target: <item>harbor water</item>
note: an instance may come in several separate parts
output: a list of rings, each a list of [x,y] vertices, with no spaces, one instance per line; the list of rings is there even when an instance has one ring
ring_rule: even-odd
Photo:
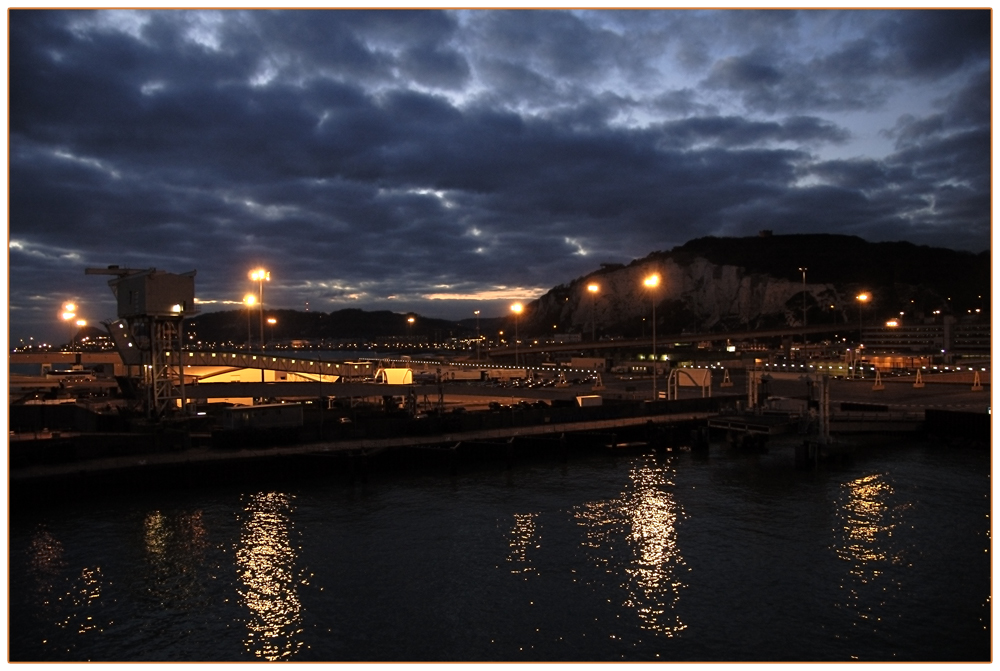
[[[454,473],[434,469],[373,473],[363,481],[316,479],[118,494],[98,491],[69,500],[11,504],[9,539],[9,660],[14,661],[890,661],[989,661],[991,653],[991,485],[989,450],[912,442],[860,448],[849,463],[796,471],[793,445],[775,445],[765,454],[743,454],[714,444],[708,453],[640,451],[474,465]]]

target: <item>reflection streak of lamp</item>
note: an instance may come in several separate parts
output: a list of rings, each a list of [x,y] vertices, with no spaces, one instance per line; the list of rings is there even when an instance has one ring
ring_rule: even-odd
[[[619,499],[590,503],[577,512],[578,521],[589,527],[587,547],[613,555],[615,536],[622,533],[633,550],[633,560],[625,562],[625,572],[629,580],[624,586],[629,594],[624,604],[635,611],[644,628],[672,638],[687,628],[676,611],[682,589],[687,587],[678,573],[685,563],[677,543],[677,520],[684,515],[670,489],[672,485],[663,471],[674,466],[672,462],[662,468],[648,462],[635,464],[630,474],[633,485],[630,491],[623,492]],[[603,567],[611,564],[607,557],[598,556],[597,560]]]
[[[33,537],[30,547],[30,570],[38,582],[38,590],[44,607],[51,609],[55,626],[82,635],[92,631],[103,631],[104,627],[97,616],[102,595],[103,576],[100,567],[83,567],[76,579],[65,578],[66,563],[62,544],[50,533],[43,530]]]
[[[237,567],[242,587],[239,591],[243,603],[251,613],[247,621],[247,637],[244,647],[256,657],[269,661],[291,659],[304,645],[302,638],[302,609],[298,594],[294,571],[295,551],[290,542],[290,528],[291,496],[276,492],[255,494],[250,498],[247,508],[249,516],[244,525],[240,544],[236,552]]]
[[[202,513],[198,510],[190,513],[179,513],[168,516],[159,511],[150,511],[144,519],[143,524],[146,565],[150,571],[149,580],[151,594],[166,606],[172,603],[181,603],[197,594],[200,589],[197,577],[199,570],[204,564],[204,552],[207,547],[207,534]]]
[[[66,565],[62,543],[47,530],[41,530],[32,537],[29,548],[29,568],[36,581],[37,590],[43,606],[48,607],[54,603],[53,595],[57,580]]]
[[[160,556],[166,552],[166,540],[165,517],[159,511],[155,511],[148,514],[144,521],[144,538],[146,551],[149,555]]]
[[[852,561],[853,565],[851,573],[865,580],[865,564],[887,560],[886,550],[881,545],[881,541],[890,536],[895,524],[885,519],[890,511],[886,500],[894,494],[892,487],[878,474],[863,477],[846,484],[849,496],[842,509],[843,530],[845,543],[838,551],[839,557]]]
[[[526,573],[534,570],[528,557],[528,549],[540,547],[536,534],[536,523],[537,513],[514,514],[514,525],[509,538],[510,552],[506,560],[514,565],[511,569],[511,574]]]
[[[890,504],[895,492],[883,474],[871,474],[843,484],[843,501],[837,513],[842,527],[842,543],[834,549],[839,558],[850,563],[844,585],[847,602],[839,605],[855,610],[861,619],[867,620],[873,617],[873,607],[884,604],[863,603],[858,588],[871,583],[883,576],[885,566],[899,563],[903,559],[893,550],[892,533],[897,525],[893,518],[896,512]]]

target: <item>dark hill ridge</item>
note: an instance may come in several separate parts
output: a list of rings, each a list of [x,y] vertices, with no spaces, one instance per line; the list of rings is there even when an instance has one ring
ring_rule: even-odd
[[[654,252],[628,264],[606,264],[592,273],[555,288],[527,305],[518,325],[523,337],[547,334],[571,332],[602,335],[638,336],[645,331],[651,310],[650,295],[642,289],[642,277],[654,271],[662,273],[665,282],[657,298],[657,330],[664,334],[690,330],[730,330],[801,323],[803,302],[801,266],[807,268],[806,296],[808,324],[857,323],[859,307],[853,297],[860,291],[872,292],[876,300],[865,307],[868,319],[904,312],[909,323],[930,317],[936,310],[964,319],[980,308],[979,318],[988,320],[991,283],[991,252],[974,253],[895,242],[872,243],[855,236],[831,234],[765,235],[738,238],[706,237],[692,240],[671,250]],[[266,310],[279,321],[267,340],[425,337],[431,341],[475,335],[476,320],[449,321],[417,315],[413,325],[407,323],[408,313],[346,309],[328,313],[287,310]],[[191,320],[193,330],[203,342],[247,342],[247,319],[245,310],[205,313]],[[481,333],[513,328],[511,315],[480,319]],[[596,304],[585,288],[592,281],[602,286]],[[259,317],[251,320],[254,343],[259,336]],[[597,329],[591,327],[592,316],[596,317]]]
[[[915,245],[907,242],[871,243],[855,236],[828,234],[800,235],[763,235],[739,238],[700,237],[666,252],[660,250],[626,265],[605,263],[599,270],[555,288],[528,306],[521,322],[526,333],[550,332],[554,323],[560,331],[588,332],[595,317],[597,334],[635,336],[648,332],[652,298],[657,298],[657,332],[666,334],[684,331],[726,331],[802,324],[803,306],[802,266],[806,268],[805,304],[808,324],[836,323],[857,324],[864,308],[868,324],[903,312],[905,323],[918,323],[930,317],[950,314],[959,318],[988,317],[991,285],[991,252],[974,253]],[[655,294],[643,289],[643,277],[658,271],[663,282]],[[591,281],[600,285],[600,299],[593,304],[585,289]],[[872,294],[873,300],[862,307],[854,298],[862,291]]]
[[[990,287],[990,252],[975,253],[915,245],[908,242],[868,242],[856,236],[829,234],[782,235],[729,238],[708,237],[695,239],[667,252],[678,260],[702,257],[718,265],[733,265],[745,268],[748,272],[768,275],[778,278],[801,279],[798,267],[808,267],[808,275],[815,275],[819,281],[843,285],[862,284],[883,287],[896,283],[915,285],[924,284],[945,295],[960,296],[976,287]]]
[[[265,324],[265,336],[268,341],[286,341],[296,339],[319,340],[357,339],[363,341],[391,338],[424,338],[434,340],[460,336],[465,332],[458,322],[422,317],[413,313],[397,313],[389,311],[366,311],[358,309],[345,309],[328,313],[278,309],[265,311],[265,315],[277,319],[274,327]],[[184,329],[202,342],[243,344],[247,342],[248,319],[246,310],[232,310],[205,313],[190,319]],[[255,313],[250,318],[251,339],[255,345],[259,343],[260,328],[259,315]],[[412,325],[407,320],[412,315],[416,318]]]

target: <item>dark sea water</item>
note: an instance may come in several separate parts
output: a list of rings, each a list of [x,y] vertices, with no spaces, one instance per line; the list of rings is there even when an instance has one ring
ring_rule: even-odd
[[[585,457],[461,469],[455,476],[443,472],[375,473],[365,484],[340,481],[104,496],[40,507],[11,503],[9,546],[9,653],[11,661],[427,661],[985,661],[991,658],[991,487],[989,452],[932,445],[902,444],[861,450],[849,466],[797,472],[791,448],[774,447],[764,456],[735,455],[714,444],[707,458],[689,452]]]

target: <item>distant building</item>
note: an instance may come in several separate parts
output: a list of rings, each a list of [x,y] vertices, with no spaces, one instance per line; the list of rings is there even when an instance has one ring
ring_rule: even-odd
[[[990,352],[990,343],[991,329],[989,324],[960,324],[947,321],[942,324],[922,324],[918,325],[876,328],[864,328],[862,339],[866,349],[888,352],[915,352],[957,354],[985,354]]]

